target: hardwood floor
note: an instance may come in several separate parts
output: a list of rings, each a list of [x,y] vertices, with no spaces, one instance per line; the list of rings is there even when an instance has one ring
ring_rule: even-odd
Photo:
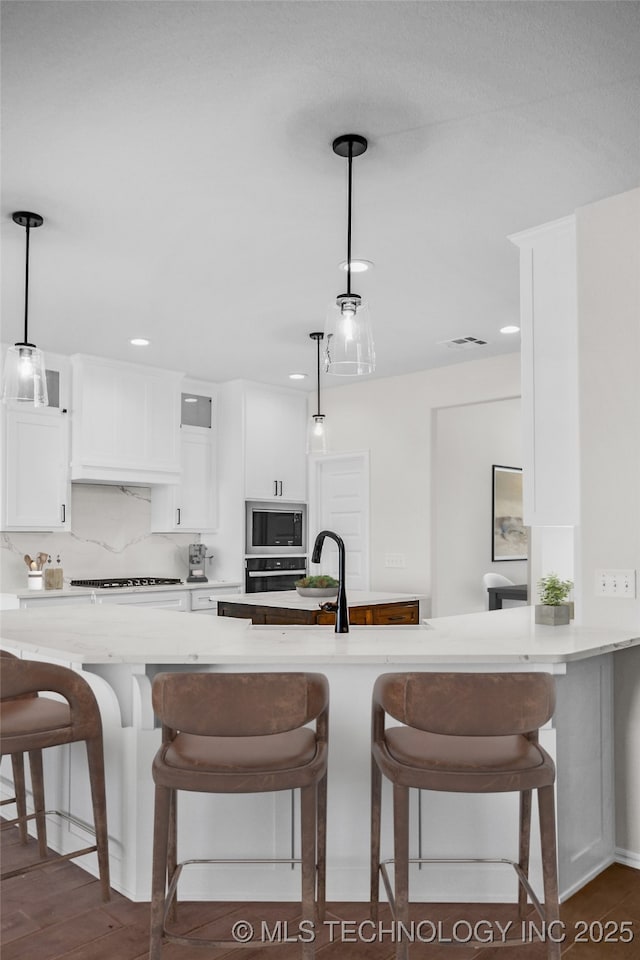
[[[1,948],[2,960],[147,960],[149,904],[131,902],[114,892],[110,903],[101,903],[98,881],[70,861],[56,861],[54,853],[49,866],[2,882]],[[615,863],[561,907],[564,957],[568,960],[637,960],[640,956],[640,871]],[[416,904],[412,914],[420,938],[410,948],[411,960],[435,960],[446,956],[459,960],[479,957],[483,960],[545,960],[545,945],[535,940],[525,946],[491,946],[479,953],[471,947],[459,946],[453,951],[442,942],[447,937],[462,941],[475,923],[480,935],[498,938],[511,919],[510,935],[521,930],[512,905],[478,904]],[[234,923],[247,920],[258,934],[263,928],[280,942],[266,955],[276,960],[300,958],[300,944],[283,940],[296,935],[300,909],[296,903],[234,903],[188,903],[180,904],[178,930],[205,936],[229,937]],[[374,938],[366,903],[329,903],[326,921],[318,935],[319,960],[392,960],[395,948],[390,937],[388,908],[381,909],[380,937]],[[216,960],[223,957],[245,960],[265,957],[256,947],[217,950],[166,945],[162,960]],[[35,841],[20,846],[15,828],[2,829],[1,849],[4,871],[21,867],[38,856]],[[604,935],[618,940],[602,941]]]

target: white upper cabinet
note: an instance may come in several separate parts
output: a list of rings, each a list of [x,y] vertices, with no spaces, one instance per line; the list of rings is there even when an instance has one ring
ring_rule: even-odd
[[[0,420],[2,431],[2,454],[0,526],[2,530],[11,531],[30,530],[63,532],[70,529],[70,490],[68,388],[68,360],[48,354],[46,358],[49,406],[45,408],[35,408],[28,404],[18,402],[2,405]]]
[[[578,417],[576,236],[575,217],[571,216],[509,237],[520,249],[522,395],[524,445],[523,461],[524,523],[530,526],[573,526],[579,524],[579,424]]]
[[[181,451],[181,478],[179,484],[154,486],[151,491],[151,532],[201,532],[215,529],[217,525],[216,424],[216,398],[214,386],[186,380],[182,388],[181,405],[180,445]]]
[[[5,436],[2,509],[2,530],[64,531],[70,528],[69,452],[68,417],[56,409],[27,410],[10,408],[5,411]]]
[[[255,384],[246,384],[244,394],[245,495],[247,499],[279,499],[303,502],[306,498],[306,435],[307,403],[306,396],[292,391],[286,391]]]
[[[137,484],[178,483],[181,475],[179,419],[182,374],[139,365],[116,362],[100,358],[76,355],[72,359],[73,410],[71,480]]]

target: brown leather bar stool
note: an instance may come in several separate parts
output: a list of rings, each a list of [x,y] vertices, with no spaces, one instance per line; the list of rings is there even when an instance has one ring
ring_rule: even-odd
[[[380,676],[374,686],[372,708],[372,790],[371,905],[372,919],[377,920],[380,874],[386,889],[395,922],[409,926],[409,862],[429,862],[427,858],[409,859],[409,789],[466,793],[518,792],[520,796],[519,861],[511,862],[519,881],[518,910],[524,919],[528,896],[547,926],[559,917],[557,877],[554,796],[555,766],[538,742],[538,729],[551,718],[556,701],[553,677],[542,673],[467,674],[463,673],[399,673]],[[540,826],[545,905],[541,905],[528,881],[531,790],[537,789]],[[394,860],[380,863],[381,784],[383,774],[393,783],[394,833]],[[547,950],[548,960],[560,960],[560,945],[548,937]],[[397,943],[397,960],[408,957],[408,940],[403,936]],[[393,890],[386,867],[387,862],[395,862]],[[387,715],[404,725],[385,727]],[[478,941],[466,941],[466,946],[488,946]],[[515,945],[524,941],[508,941]]]
[[[28,837],[27,822],[26,789],[24,769],[24,756],[21,752],[11,755],[14,790],[16,796],[0,801],[0,806],[15,804],[17,816],[12,819],[3,820],[2,829],[17,825],[21,844],[26,845]],[[38,817],[37,830],[40,856],[44,858],[47,854],[46,833],[46,824],[44,836],[40,833],[40,817]],[[0,658],[15,660],[19,659],[13,654],[0,648]],[[37,694],[27,694],[26,698],[33,698]],[[32,782],[34,777],[32,769]]]
[[[233,941],[180,936],[166,929],[167,918],[175,919],[178,880],[185,863],[230,862],[211,860],[177,862],[177,790],[224,794],[266,792],[301,789],[301,860],[240,860],[245,863],[271,862],[302,863],[302,920],[313,923],[325,917],[327,748],[329,692],[327,678],[320,674],[296,673],[168,673],[155,676],[152,691],[154,711],[162,723],[162,743],[151,768],[156,783],[150,945],[150,960],[160,960],[163,942],[214,947],[240,946]],[[301,950],[304,960],[315,956],[315,942],[304,942]],[[315,720],[315,729],[306,726]]]
[[[59,811],[45,811],[42,750],[48,747],[82,741],[86,744],[96,837],[96,844],[61,856],[57,859],[71,859],[97,851],[102,897],[106,902],[110,897],[108,846],[102,730],[100,714],[94,695],[86,681],[74,671],[62,666],[3,656],[0,673],[0,754],[18,758],[19,783],[15,786],[18,816],[13,822],[26,829],[27,820],[36,819],[41,860],[19,869],[2,873],[2,880],[47,865],[46,813],[67,816]],[[27,816],[25,799],[23,753],[29,753],[35,813]],[[67,703],[40,696],[39,691],[54,692],[64,697]]]

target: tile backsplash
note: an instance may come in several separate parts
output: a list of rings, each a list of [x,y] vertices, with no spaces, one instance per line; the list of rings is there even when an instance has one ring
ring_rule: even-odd
[[[91,484],[72,484],[72,532],[58,533],[1,533],[0,552],[1,591],[5,593],[21,592],[27,589],[27,569],[23,559],[25,553],[35,557],[40,551],[51,555],[53,564],[60,555],[66,585],[71,579],[145,576],[186,578],[188,571],[188,543],[200,541],[196,534],[156,534],[150,532],[151,492],[147,487]]]

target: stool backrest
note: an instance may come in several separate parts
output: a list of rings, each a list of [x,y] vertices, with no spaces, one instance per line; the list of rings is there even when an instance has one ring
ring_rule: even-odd
[[[9,660],[16,661],[20,659],[16,655],[6,650],[0,649],[0,663],[1,665],[3,659],[5,663]],[[23,694],[16,697],[2,697],[0,698],[6,700],[17,699],[22,699],[35,698],[38,694],[34,692]],[[0,672],[1,672],[2,668],[0,665]]]
[[[255,736],[279,733],[299,728],[321,716],[326,717],[329,699],[328,681],[323,674],[297,673],[164,673],[154,677],[152,689],[153,709],[165,728],[203,736]]]
[[[70,711],[70,723],[65,736],[65,742],[73,742],[78,740],[91,739],[101,734],[102,728],[99,710],[94,694],[86,680],[76,672],[64,666],[25,659],[18,659],[11,655],[7,657],[5,651],[1,657],[0,674],[0,700],[6,703],[4,709],[10,709],[15,706],[5,701],[24,699],[42,692],[51,692],[59,694],[67,700]],[[51,744],[61,742],[59,736],[52,729],[51,734]],[[42,733],[42,742],[36,746],[43,747],[48,746],[46,733]]]
[[[431,733],[456,736],[497,736],[532,733],[549,720],[555,708],[555,687],[553,677],[543,673],[399,673],[381,675],[376,682],[373,695],[374,711],[382,709],[401,723]]]

